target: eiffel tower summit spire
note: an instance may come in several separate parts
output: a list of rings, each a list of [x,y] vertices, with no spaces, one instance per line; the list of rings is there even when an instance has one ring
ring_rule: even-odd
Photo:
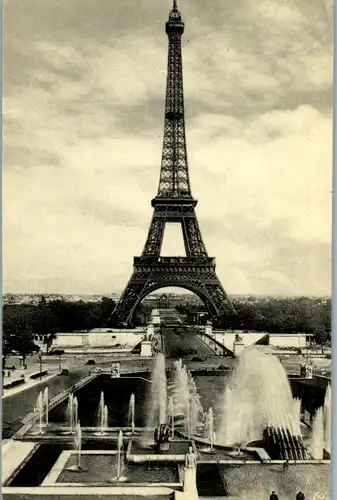
[[[169,286],[185,288],[197,294],[206,305],[215,323],[219,322],[225,313],[233,313],[233,308],[215,272],[215,259],[208,256],[199,227],[195,211],[197,201],[192,196],[188,168],[185,127],[183,80],[181,41],[185,26],[177,6],[178,1],[174,0],[165,28],[168,39],[168,56],[163,145],[160,175],[157,195],[152,200],[153,214],[146,242],[141,257],[134,257],[133,273],[109,320],[111,324],[132,325],[136,308],[148,294],[160,288]],[[186,257],[160,257],[165,227],[168,222],[181,224]]]
[[[169,40],[166,95],[165,108],[164,136],[160,178],[157,197],[159,199],[163,197],[182,198],[191,198],[191,192],[188,172],[185,129],[184,111],[183,78],[181,48],[181,37],[184,31],[184,24],[182,21],[180,12],[178,11],[176,2],[174,1],[172,10],[170,12],[168,21],[166,24],[166,30]]]

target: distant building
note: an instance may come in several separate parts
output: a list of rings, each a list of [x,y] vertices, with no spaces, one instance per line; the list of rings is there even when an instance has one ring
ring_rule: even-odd
[[[279,333],[257,332],[227,331],[219,331],[213,330],[213,335],[216,340],[227,348],[231,350],[237,335],[239,334],[242,341],[246,347],[252,345],[269,346],[281,348],[305,348],[308,343],[310,335],[303,333]]]

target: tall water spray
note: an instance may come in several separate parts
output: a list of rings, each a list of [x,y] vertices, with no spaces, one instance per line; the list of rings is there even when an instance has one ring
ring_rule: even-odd
[[[78,401],[76,396],[75,396],[71,393],[68,398],[67,409],[67,422],[70,432],[74,432],[73,431],[78,421]]]
[[[324,413],[324,444],[326,449],[330,454],[331,442],[331,387],[330,383],[327,387],[325,395],[323,411]]]
[[[74,396],[73,401],[73,424],[75,427],[78,423],[78,400],[76,396]]]
[[[104,434],[108,426],[108,408],[105,404],[104,394],[102,390],[100,397],[100,399],[98,411],[98,426],[100,429],[100,434]]]
[[[103,424],[103,418],[105,402],[104,401],[104,394],[103,390],[100,394],[100,397],[98,409],[98,416],[97,420],[98,428],[99,426],[102,430]]]
[[[75,429],[75,433],[74,444],[75,450],[77,453],[77,468],[81,470],[81,463],[82,443],[82,432],[80,423],[79,420],[76,424]]]
[[[263,354],[253,346],[244,350],[237,360],[237,364],[230,377],[224,392],[222,418],[220,427],[217,433],[218,439],[221,443],[226,445],[243,444],[253,441],[262,439],[264,429],[268,426],[276,429],[280,429],[280,433],[296,435],[300,432],[298,405],[296,402],[296,415],[295,417],[294,403],[289,382],[284,368],[276,356]]]
[[[133,435],[135,431],[135,395],[132,393],[130,397],[129,408],[129,423],[131,427],[131,431]]]
[[[208,411],[205,415],[205,432],[206,438],[209,444],[207,447],[202,449],[201,451],[208,453],[212,453],[214,450],[215,433],[214,428],[214,421],[213,408],[211,407],[210,406]]]
[[[47,426],[49,422],[49,390],[46,386],[43,395],[43,403],[45,415],[45,422]]]
[[[185,419],[188,413],[189,395],[189,384],[188,375],[186,369],[183,365],[181,360],[174,362],[173,384],[172,387],[173,391],[172,395],[174,403],[175,411],[176,416],[183,417],[181,418]]]
[[[74,430],[73,446],[76,462],[74,465],[71,465],[65,470],[75,472],[84,471],[84,468],[82,466],[82,431],[80,423],[78,420],[74,426],[73,432]]]
[[[170,397],[169,400],[168,405],[169,419],[171,432],[171,436],[172,440],[174,438],[175,424],[174,422],[175,416],[174,404],[173,397]]]
[[[43,417],[44,409],[43,394],[41,390],[38,396],[36,407],[38,413],[39,425],[39,433],[42,434],[43,430]]]
[[[188,439],[190,440],[192,435],[191,415],[191,401],[192,400],[188,399],[187,408],[187,413],[185,417],[184,428],[185,432],[187,432]]]
[[[124,450],[123,437],[123,433],[121,429],[119,432],[117,446],[117,453],[116,476],[109,481],[112,482],[122,482],[127,480],[127,478],[124,474]]]
[[[165,362],[164,354],[160,353],[156,359],[154,369],[152,373],[152,378],[150,400],[148,416],[148,427],[157,427],[158,425],[166,423],[167,417],[167,386]]]
[[[197,391],[195,383],[191,374],[186,369],[181,360],[174,362],[173,382],[171,386],[176,422],[177,420],[177,425],[182,425],[185,431],[189,436],[197,434],[202,424],[203,416],[204,412],[200,401],[200,397]]]
[[[193,435],[197,435],[202,423],[204,411],[201,403],[200,396],[198,393],[195,382],[190,372],[188,372],[189,391],[190,407],[191,430]]]
[[[207,421],[207,429],[209,442],[210,444],[210,448],[213,449],[214,441],[214,422],[213,411],[212,407],[210,407],[207,415],[208,416]]]
[[[310,451],[312,458],[318,460],[323,458],[324,438],[324,423],[323,408],[317,408],[313,421],[311,442]]]
[[[73,427],[73,399],[74,397],[72,393],[70,393],[68,397],[67,410],[67,421],[68,427],[69,427],[71,431]]]
[[[294,423],[296,427],[295,432],[296,430],[295,435],[301,435],[300,423],[301,421],[301,407],[302,403],[301,399],[297,398],[294,398],[293,403],[293,411],[294,411],[293,415],[294,419]]]

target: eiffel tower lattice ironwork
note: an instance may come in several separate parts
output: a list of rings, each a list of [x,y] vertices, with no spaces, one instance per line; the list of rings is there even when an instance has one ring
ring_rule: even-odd
[[[153,215],[147,239],[141,257],[134,257],[134,268],[133,273],[122,295],[113,312],[109,322],[112,324],[131,325],[136,308],[146,295],[162,287],[181,287],[196,293],[205,304],[215,323],[227,312],[235,312],[215,272],[215,259],[208,256],[199,227],[195,211],[197,201],[192,197],[189,178],[187,156],[185,130],[182,62],[181,47],[181,38],[184,31],[184,25],[175,0],[169,18],[165,25],[169,43],[168,50],[168,63],[163,146],[160,177],[157,196],[152,200]],[[166,222],[175,222],[181,224],[186,257],[164,257],[160,256]]]

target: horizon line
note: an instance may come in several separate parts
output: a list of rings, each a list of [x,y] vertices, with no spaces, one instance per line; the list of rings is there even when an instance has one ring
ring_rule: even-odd
[[[71,296],[94,296],[109,297],[113,295],[121,295],[123,292],[123,290],[118,292],[100,293],[91,293],[69,292],[3,292],[2,295],[3,297],[7,295],[15,295],[48,296],[52,295]],[[278,297],[315,297],[320,298],[331,297],[332,294],[302,294],[294,293],[296,294],[276,293],[253,293],[243,292],[241,293],[227,293],[227,295],[232,296],[253,296],[257,297],[261,296]],[[160,293],[155,291],[148,295],[148,296],[156,294],[161,295],[165,294],[182,295],[197,295],[192,292],[187,291],[180,293],[168,292],[164,292]]]

